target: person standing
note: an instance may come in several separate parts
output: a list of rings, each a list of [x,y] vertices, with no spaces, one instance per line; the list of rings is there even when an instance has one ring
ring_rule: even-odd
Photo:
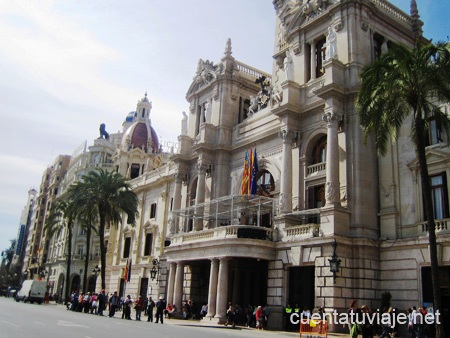
[[[124,314],[124,318],[128,320],[131,320],[131,307],[133,303],[133,302],[130,295],[127,295],[127,296],[124,301],[123,308]]]
[[[109,300],[110,306],[109,317],[113,317],[117,308],[119,305],[119,301],[120,301],[116,290],[112,296],[111,296]]]
[[[103,312],[106,306],[106,299],[105,290],[101,290],[100,294],[98,296],[98,314],[99,316],[103,316]]]
[[[144,306],[144,299],[143,301],[142,296],[139,296],[137,300],[135,302],[136,320],[139,321],[141,320],[141,313]]]
[[[152,297],[149,297],[148,302],[147,310],[148,322],[153,322],[153,313],[155,305],[155,303],[152,299]]]
[[[163,298],[164,297],[159,297],[159,299],[157,303],[156,304],[156,319],[155,323],[159,323],[158,322],[160,319],[160,323],[163,324],[164,312],[164,311],[166,307],[166,303]]]

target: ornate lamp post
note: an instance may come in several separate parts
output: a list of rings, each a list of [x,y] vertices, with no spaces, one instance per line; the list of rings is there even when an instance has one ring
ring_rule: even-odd
[[[150,274],[152,281],[159,275],[159,270],[160,270],[159,266],[159,262],[158,259],[154,258],[152,262],[153,265],[151,269],[150,270]],[[158,279],[157,280],[158,282]]]
[[[330,272],[332,272],[334,281],[335,284],[336,282],[336,274],[337,272],[338,274],[341,261],[341,259],[339,259],[336,253],[337,243],[335,239],[333,239],[332,246],[333,250],[333,254],[331,258],[330,260],[329,258],[330,268]]]

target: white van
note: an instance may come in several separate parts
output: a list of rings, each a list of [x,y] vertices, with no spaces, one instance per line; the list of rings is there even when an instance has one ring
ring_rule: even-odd
[[[16,301],[23,301],[24,303],[28,301],[31,303],[36,302],[40,304],[44,301],[45,294],[47,290],[47,284],[45,281],[31,280],[25,280],[22,285],[21,289],[19,291],[16,295]]]

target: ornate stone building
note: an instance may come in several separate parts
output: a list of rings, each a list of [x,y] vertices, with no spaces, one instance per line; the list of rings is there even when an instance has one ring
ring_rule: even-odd
[[[97,140],[75,176],[104,163],[130,178],[140,201],[140,214],[135,228],[122,224],[110,227],[107,234],[107,285],[109,293],[118,289],[121,294],[162,296],[180,309],[185,299],[209,305],[207,316],[223,322],[228,302],[268,306],[271,310],[270,328],[282,328],[284,324],[284,307],[288,304],[312,308],[324,306],[327,311],[345,311],[352,298],[375,309],[380,306],[381,294],[388,291],[392,294],[392,304],[399,309],[431,302],[427,230],[424,219],[418,169],[407,122],[398,141],[392,144],[387,156],[378,158],[370,138],[365,142],[355,103],[361,68],[374,61],[394,42],[411,46],[422,27],[415,1],[411,0],[411,14],[405,13],[384,0],[351,1],[331,0],[273,0],[276,18],[274,66],[270,74],[241,63],[233,57],[231,41],[226,42],[224,56],[216,63],[200,59],[194,79],[187,93],[188,109],[183,114],[176,154],[162,151],[150,119],[151,105],[146,96],[138,102],[136,110],[127,116],[123,131],[106,140]],[[450,238],[448,230],[449,205],[447,176],[450,172],[448,142],[434,126],[427,153],[433,185],[442,278],[443,304],[450,304]],[[254,191],[243,189],[245,153],[251,161],[257,160],[258,168],[252,173],[257,183]],[[335,276],[330,270],[330,260],[334,252],[340,260],[340,269]],[[124,278],[124,270],[131,260],[131,278],[127,284]]]

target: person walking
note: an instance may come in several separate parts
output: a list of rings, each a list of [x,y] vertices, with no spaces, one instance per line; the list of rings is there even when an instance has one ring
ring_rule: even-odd
[[[159,297],[159,299],[157,303],[156,304],[156,319],[155,323],[159,323],[158,322],[160,319],[160,323],[163,324],[164,312],[164,311],[166,307],[166,303],[163,298],[164,297]]]

